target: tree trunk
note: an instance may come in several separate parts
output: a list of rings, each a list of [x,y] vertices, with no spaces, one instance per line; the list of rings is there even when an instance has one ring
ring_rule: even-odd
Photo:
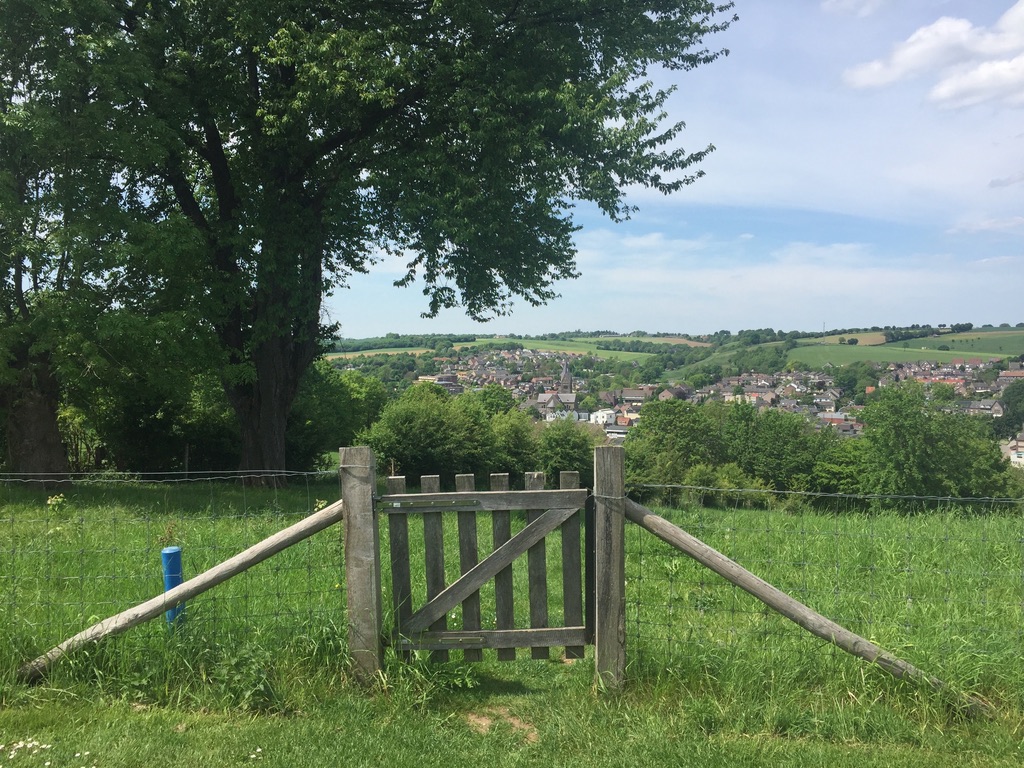
[[[34,475],[33,479],[43,482],[48,486],[67,480],[69,468],[67,456],[58,425],[59,385],[52,371],[48,355],[25,353],[17,355],[12,367],[17,371],[17,378],[4,393],[3,403],[7,411],[6,433],[8,469],[13,473]]]
[[[236,281],[242,262],[256,261],[251,292],[231,297],[233,309],[215,329],[235,371],[224,380],[225,392],[239,420],[242,440],[241,470],[248,475],[246,482],[263,485],[282,485],[284,478],[271,476],[286,469],[285,438],[288,417],[303,375],[319,353],[321,307],[324,288],[324,260],[327,248],[321,203],[307,192],[304,176],[290,165],[293,159],[268,151],[267,160],[269,182],[264,190],[265,197],[256,208],[264,225],[258,255],[236,251],[237,243],[226,243],[212,253],[214,265],[231,285]],[[214,173],[228,174],[226,168],[214,168]],[[229,176],[223,175],[222,186],[230,185]],[[236,379],[238,367],[246,372]]]
[[[288,418],[303,375],[312,363],[318,351],[319,311],[319,295],[315,309],[301,322],[296,323],[300,330],[293,335],[288,328],[277,331],[252,349],[250,360],[255,372],[253,380],[225,384],[227,396],[239,420],[242,443],[242,455],[239,469],[247,474],[246,482],[256,485],[280,486],[285,484],[284,478],[273,475],[287,469],[285,442]]]
[[[286,426],[296,387],[293,381],[295,375],[288,365],[269,365],[269,359],[280,359],[279,355],[265,349],[269,344],[264,344],[254,357],[258,373],[256,381],[227,386],[228,398],[239,420],[242,444],[242,452],[239,469],[249,475],[245,481],[252,484],[280,485],[280,479],[271,477],[272,473],[286,469],[285,440]],[[281,347],[285,340],[278,340],[274,347]],[[269,476],[264,478],[258,477],[261,473]]]

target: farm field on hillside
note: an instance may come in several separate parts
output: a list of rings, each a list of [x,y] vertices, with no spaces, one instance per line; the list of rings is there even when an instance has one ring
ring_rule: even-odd
[[[871,346],[885,344],[885,335],[880,332],[864,332],[830,336],[813,339],[804,339],[798,340],[798,344],[815,344],[819,343],[834,344],[839,344],[839,339],[858,338],[858,344],[862,346],[867,345]]]
[[[955,334],[948,334],[933,338],[914,339],[909,342],[911,346],[935,348],[941,345],[948,346],[950,351],[957,357],[990,355],[1003,356],[1016,356],[1024,354],[1024,328],[1013,330],[977,330]],[[886,346],[898,347],[900,342]]]
[[[704,342],[676,336],[647,336],[643,337],[629,337],[640,341],[658,344],[677,345],[682,345],[696,347],[704,347],[711,346],[711,342]],[[605,337],[608,338],[626,338],[624,337]]]
[[[564,352],[575,354],[588,355],[604,359],[616,360],[639,361],[645,360],[652,356],[648,353],[644,353],[612,350],[597,349],[597,339],[587,338],[582,338],[571,341],[531,339],[520,340],[524,348],[537,351]]]
[[[390,355],[408,353],[408,354],[417,355],[430,351],[428,348],[420,347],[396,347],[392,348],[371,349],[349,352],[331,352],[324,355],[327,360],[340,359],[354,359],[362,356],[383,355]]]
[[[788,359],[804,363],[817,370],[827,364],[841,366],[857,361],[871,361],[881,363],[900,362],[905,363],[923,361],[947,362],[965,357],[965,351],[944,351],[930,348],[924,343],[929,339],[915,339],[910,341],[882,346],[873,346],[826,344],[799,346],[789,352]],[[1003,357],[1006,353],[981,355],[985,358]]]

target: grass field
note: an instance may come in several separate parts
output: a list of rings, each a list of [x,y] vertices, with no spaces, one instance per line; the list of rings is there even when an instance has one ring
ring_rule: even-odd
[[[867,345],[872,346],[877,345],[881,345],[885,343],[885,335],[881,332],[865,332],[863,333],[855,333],[822,337],[817,339],[808,339],[802,340],[797,343],[818,344],[816,343],[835,344],[840,344],[839,339],[858,338],[858,345]]]
[[[521,341],[525,348],[537,351],[564,352],[576,354],[589,355],[600,358],[613,360],[640,361],[652,356],[648,353],[643,353],[623,351],[597,349],[598,339],[585,338],[572,341],[530,339]]]
[[[13,667],[86,624],[160,591],[159,550],[167,542],[181,543],[190,574],[225,558],[337,495],[336,481],[299,483],[275,492],[208,484],[132,487],[94,485],[64,491],[64,501],[47,504],[48,494],[7,486],[0,516],[0,765],[136,766],[172,754],[181,765],[473,765],[623,765],[661,765],[1010,766],[1024,761],[1024,594],[1024,521],[994,504],[989,514],[816,514],[793,506],[780,510],[703,509],[683,503],[656,510],[810,605],[951,684],[949,695],[903,683],[810,637],[635,527],[627,541],[627,642],[629,686],[621,695],[594,695],[589,663],[530,662],[466,664],[404,664],[389,656],[385,671],[369,694],[350,681],[344,639],[344,597],[339,530],[327,530],[189,604],[187,628],[170,635],[161,619],[62,661],[44,686],[28,687],[13,681]],[[969,718],[957,707],[957,692],[974,691],[995,705],[990,717]],[[51,746],[36,753],[11,745],[32,739]],[[548,562],[558,562],[558,539],[549,542]],[[447,531],[446,550],[456,551],[454,530]],[[486,520],[480,526],[482,548],[488,542]]]
[[[389,348],[364,350],[353,352],[334,352],[325,354],[324,357],[329,360],[334,359],[351,359],[363,356],[380,355],[390,355],[406,353],[414,355],[418,355],[430,351],[427,347],[395,347]]]
[[[943,345],[948,346],[951,353],[958,357],[984,356],[991,355],[1000,357],[1024,355],[1024,328],[1013,330],[995,330],[973,331],[965,333],[943,335],[935,338],[916,339],[910,342],[911,346],[934,348]]]
[[[906,342],[907,347],[903,347],[904,342],[881,346],[872,346],[825,344],[799,346],[789,352],[788,359],[805,363],[813,369],[820,369],[827,364],[841,366],[857,361],[870,361],[879,363],[932,361],[933,362],[949,362],[969,356],[978,356],[984,359],[992,359],[1006,356],[1006,353],[969,355],[963,351],[950,351],[937,350],[924,343],[935,339],[916,339]]]
[[[696,347],[704,347],[711,346],[711,342],[706,342],[698,341],[679,336],[646,336],[644,337],[637,337],[637,340],[647,342],[659,344],[682,345]],[[623,337],[613,337],[617,339]]]

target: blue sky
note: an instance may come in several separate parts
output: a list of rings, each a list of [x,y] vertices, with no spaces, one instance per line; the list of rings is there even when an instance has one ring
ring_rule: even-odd
[[[707,176],[668,198],[645,189],[631,190],[629,199],[641,209],[630,221],[616,225],[584,205],[576,210],[579,279],[558,284],[561,297],[538,309],[520,302],[513,314],[481,325],[452,309],[431,320],[419,318],[426,304],[419,287],[393,288],[402,266],[384,262],[327,301],[327,314],[349,338],[399,333],[541,333],[581,328],[699,333],[769,326],[786,330],[950,322],[1016,323],[1024,320],[1024,0],[736,0],[737,24],[708,43],[730,49],[730,55],[694,72],[659,74],[657,84],[679,86],[669,105],[670,120],[686,120],[681,145],[692,151],[713,143],[717,150],[701,165]]]

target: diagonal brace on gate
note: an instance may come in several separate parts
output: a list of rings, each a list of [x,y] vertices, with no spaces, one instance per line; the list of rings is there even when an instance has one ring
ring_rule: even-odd
[[[480,586],[492,578],[577,512],[577,507],[558,509],[549,509],[475,566],[460,577],[412,615],[402,626],[403,635],[422,632],[473,593],[479,590]]]

